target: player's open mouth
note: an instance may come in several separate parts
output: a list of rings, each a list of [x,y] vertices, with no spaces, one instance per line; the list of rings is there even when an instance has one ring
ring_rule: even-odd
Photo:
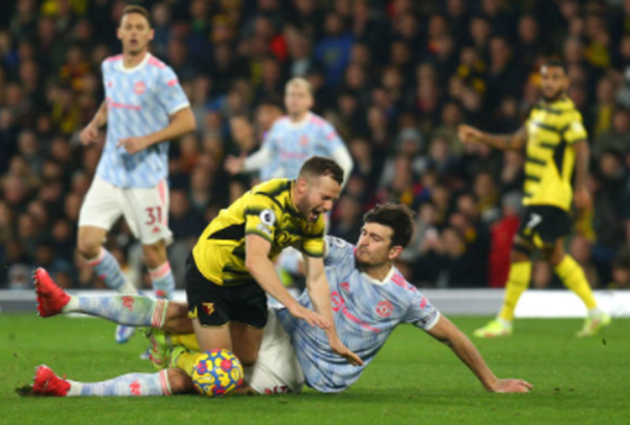
[[[323,213],[323,211],[313,210],[312,209],[310,215],[313,220],[316,220],[319,216],[319,215]]]
[[[134,47],[138,45],[138,41],[134,39],[130,40],[130,42],[131,46],[135,46]]]

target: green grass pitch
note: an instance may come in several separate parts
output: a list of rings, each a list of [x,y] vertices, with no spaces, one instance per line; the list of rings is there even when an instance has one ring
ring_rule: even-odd
[[[572,336],[582,323],[577,320],[522,320],[517,322],[515,335],[507,339],[475,341],[497,376],[523,378],[535,385],[532,394],[487,394],[473,376],[447,348],[410,326],[399,327],[361,379],[351,389],[342,394],[324,395],[307,389],[304,394],[263,397],[237,397],[213,400],[194,396],[131,398],[19,398],[13,389],[32,380],[34,366],[45,363],[58,372],[78,381],[96,381],[131,372],[152,372],[151,364],[138,359],[138,354],[148,345],[139,334],[128,345],[120,346],[113,342],[114,324],[96,319],[53,318],[44,320],[33,315],[0,315],[0,424],[7,424],[210,424],[214,425],[253,424],[479,424],[533,423],[538,424],[629,424],[630,417],[630,320],[616,320],[600,337],[580,341]],[[454,317],[453,321],[468,334],[488,318]]]

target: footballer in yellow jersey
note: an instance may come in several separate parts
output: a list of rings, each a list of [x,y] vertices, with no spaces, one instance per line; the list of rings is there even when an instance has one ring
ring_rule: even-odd
[[[565,252],[563,239],[571,230],[570,211],[573,203],[579,209],[587,209],[592,201],[586,185],[590,152],[587,133],[582,122],[581,114],[566,94],[569,80],[564,63],[550,59],[541,68],[541,81],[542,101],[533,108],[526,122],[516,133],[508,135],[492,135],[466,125],[459,126],[459,138],[466,143],[484,143],[501,150],[526,150],[523,202],[525,209],[511,253],[511,264],[503,307],[497,318],[475,332],[475,336],[482,337],[507,336],[511,334],[515,308],[521,295],[529,287],[532,267],[530,257],[535,248],[540,249],[564,284],[581,298],[588,310],[588,315],[583,328],[576,334],[581,337],[594,335],[603,327],[610,323],[610,317],[598,308],[583,270],[573,258]]]
[[[332,317],[328,285],[323,264],[324,242],[324,214],[332,209],[333,203],[338,199],[343,181],[343,169],[332,159],[315,156],[304,163],[296,180],[274,179],[256,186],[221,212],[204,230],[188,258],[185,277],[189,314],[202,352],[214,349],[227,349],[233,351],[245,367],[256,362],[264,327],[268,318],[267,293],[279,301],[293,316],[325,329],[332,349],[352,363],[359,364],[361,360],[343,345],[337,336]],[[300,250],[304,256],[308,291],[317,312],[304,308],[293,298],[282,284],[272,261],[283,249],[290,246]]]

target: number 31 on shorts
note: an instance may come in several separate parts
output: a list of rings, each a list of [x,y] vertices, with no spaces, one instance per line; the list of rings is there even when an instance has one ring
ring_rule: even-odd
[[[148,221],[144,224],[148,225],[152,225],[156,223],[156,221],[161,224],[162,220],[162,210],[161,206],[156,206],[158,207],[150,207],[146,208],[146,210],[148,214]]]

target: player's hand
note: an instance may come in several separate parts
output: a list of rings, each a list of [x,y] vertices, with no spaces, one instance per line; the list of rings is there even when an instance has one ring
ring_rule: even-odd
[[[574,194],[574,203],[575,207],[581,210],[589,209],[591,206],[591,198],[590,193],[586,187],[577,188]]]
[[[130,154],[134,154],[146,148],[151,144],[149,140],[146,136],[141,137],[133,137],[119,140],[117,147],[122,147]]]
[[[225,161],[225,168],[231,175],[235,175],[239,174],[244,170],[245,160],[245,156],[243,155],[239,157],[232,156],[228,156]]]
[[[488,390],[492,392],[503,393],[528,393],[533,387],[533,385],[523,380],[513,379],[499,379]]]
[[[458,126],[458,136],[460,140],[464,143],[475,143],[480,142],[482,136],[482,132],[475,128],[464,124]]]
[[[351,364],[354,366],[363,366],[364,363],[360,357],[356,354],[347,348],[338,338],[334,338],[333,340],[329,340],[330,345],[332,350],[339,355],[347,360]]]
[[[330,329],[331,325],[327,319],[317,313],[302,306],[298,305],[295,309],[289,309],[290,314],[295,318],[307,321],[312,327],[316,326],[321,328],[325,330]]]
[[[99,131],[96,125],[91,121],[81,132],[79,138],[82,145],[87,146],[98,141],[99,139]]]

